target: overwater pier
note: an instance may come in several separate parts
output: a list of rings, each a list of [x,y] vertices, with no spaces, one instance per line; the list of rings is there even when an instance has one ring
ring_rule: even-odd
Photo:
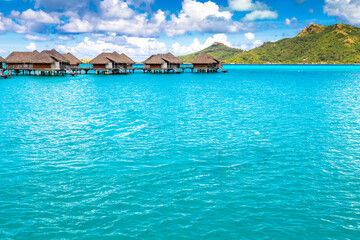
[[[171,53],[153,55],[141,63],[137,63],[123,53],[121,54],[116,52],[108,53],[101,53],[87,64],[83,63],[71,53],[63,54],[58,53],[55,49],[40,52],[36,51],[30,52],[12,52],[6,59],[0,58],[0,77],[7,78],[13,76],[23,75],[36,76],[63,76],[68,75],[75,76],[83,74],[110,75],[126,75],[137,72],[157,74],[181,74],[186,72],[195,73],[214,73],[221,72],[225,73],[228,71],[223,69],[221,62],[210,55],[206,54],[199,55],[191,64],[185,64]]]

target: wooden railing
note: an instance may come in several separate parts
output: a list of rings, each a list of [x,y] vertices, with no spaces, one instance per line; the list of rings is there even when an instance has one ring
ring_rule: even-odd
[[[27,69],[31,69],[33,68],[33,64],[27,64],[23,63],[25,64],[8,64],[6,65],[6,69],[12,70]]]

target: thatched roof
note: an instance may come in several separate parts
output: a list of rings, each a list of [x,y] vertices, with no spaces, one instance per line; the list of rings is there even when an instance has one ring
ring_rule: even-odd
[[[110,63],[115,61],[113,59],[116,57],[111,53],[101,53],[89,62],[91,64],[105,64]]]
[[[113,62],[115,63],[122,64],[131,64],[136,63],[124,54],[121,54],[121,55],[115,51],[111,53],[102,53],[100,54],[89,62],[91,64],[105,64]]]
[[[168,54],[159,54],[150,56],[147,60],[144,61],[145,64],[161,64],[165,63],[178,64],[182,64],[182,61],[181,61],[172,54],[170,53],[166,53]]]
[[[65,63],[69,64],[70,62],[67,58],[62,55],[57,51],[54,49],[53,49],[49,51],[44,51],[46,52],[52,57],[56,59],[58,62]]]
[[[36,51],[30,52],[13,52],[6,58],[6,62],[9,63],[30,63],[31,59],[34,55],[38,54],[39,52],[35,50]]]
[[[221,62],[221,61],[208,54],[204,53],[200,55],[192,61],[192,64],[216,64]]]
[[[124,60],[123,61],[129,64],[135,64],[135,61],[134,61],[129,57],[125,54],[123,52],[121,55],[120,53],[120,57]]]
[[[71,62],[54,49],[51,50],[45,50],[35,55],[31,58],[31,63],[42,64],[50,64],[56,62],[58,62],[68,64]]]
[[[0,56],[0,63],[5,63],[7,61],[5,59]]]
[[[81,61],[72,54],[69,52],[66,54],[60,54],[63,56],[70,62],[70,65],[77,65],[82,63]]]

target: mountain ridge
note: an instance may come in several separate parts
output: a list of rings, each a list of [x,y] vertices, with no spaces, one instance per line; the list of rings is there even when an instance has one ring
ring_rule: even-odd
[[[222,61],[225,59],[231,58],[232,57],[239,53],[243,52],[244,50],[239,49],[230,47],[225,45],[225,44],[218,42],[214,42],[213,44],[206,48],[197,52],[182,56],[177,57],[185,63],[189,63],[197,57],[203,53],[205,53],[209,54],[218,59]]]
[[[217,58],[225,63],[246,64],[356,64],[360,63],[360,28],[346,24],[338,23],[338,24],[324,26],[326,25],[311,24],[304,29],[292,38],[286,38],[273,42],[266,42],[259,47],[253,49],[248,51],[244,51],[240,49],[227,47],[226,45],[217,43],[205,49],[198,52],[178,57],[181,59],[190,62],[201,53],[205,52]]]

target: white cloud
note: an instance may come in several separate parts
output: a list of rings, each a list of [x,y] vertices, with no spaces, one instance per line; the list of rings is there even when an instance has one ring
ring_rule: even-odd
[[[65,41],[72,40],[74,37],[70,35],[62,35],[57,37],[59,38],[57,39]]]
[[[94,29],[94,27],[92,23],[87,20],[83,20],[75,18],[70,18],[69,23],[66,24],[62,26],[59,26],[58,29],[65,31],[63,32],[72,33],[81,33],[92,32]]]
[[[21,13],[20,13],[17,11],[12,11],[11,14],[14,18],[15,17],[24,23],[29,22],[33,22],[47,24],[56,24],[60,23],[60,22],[59,18],[55,16],[51,16],[51,15],[41,10],[35,11],[31,9],[29,9],[25,11]]]
[[[149,11],[137,10],[131,5],[144,7],[152,4],[155,0],[86,0],[82,1],[78,0],[65,1],[55,0],[32,0],[35,4],[36,10],[28,9],[22,12],[14,11],[6,18],[0,12],[0,32],[13,31],[20,33],[28,33],[32,35],[36,33],[49,34],[53,34],[57,31],[65,33],[105,33],[113,32],[121,35],[125,34],[129,36],[142,37],[157,37],[163,33],[171,37],[185,34],[190,32],[211,33],[234,33],[248,29],[251,24],[233,20],[233,12],[227,8],[222,8],[217,4],[210,0],[203,2],[195,0],[183,0],[182,5],[182,9],[177,13],[172,14],[167,11],[158,10],[155,12]],[[245,20],[252,21],[249,19],[265,19],[274,18],[274,12],[269,11],[267,6],[264,2],[249,0],[230,0],[233,7],[239,9],[256,10],[247,15]],[[95,6],[96,10],[90,10],[89,5]],[[35,41],[41,39],[30,39]]]
[[[154,38],[129,37],[124,35],[120,36],[115,33],[110,33],[108,34],[93,34],[93,38],[99,41],[107,42],[120,45],[127,48],[131,47],[139,49],[143,52],[152,52],[152,51],[161,49],[165,51],[166,51],[166,45],[162,42],[161,42]]]
[[[278,13],[275,11],[265,10],[261,11],[258,10],[254,11],[245,15],[245,17],[241,20],[248,21],[262,20],[269,19],[277,19],[278,17]]]
[[[223,34],[216,34],[212,36],[214,37],[209,37],[202,45],[198,39],[199,38],[195,38],[192,43],[188,46],[182,45],[181,44],[177,42],[173,44],[172,45],[172,52],[176,55],[183,55],[199,51],[210,46],[211,45],[215,42],[219,42],[224,44],[228,46],[231,46],[231,44],[228,40],[228,39],[227,35]]]
[[[36,41],[47,41],[51,39],[43,37],[40,36],[27,34],[26,36],[25,34],[25,38],[29,40]]]
[[[232,46],[231,44],[228,40],[228,38],[226,34],[214,34],[216,35],[212,35],[214,36],[212,37],[207,38],[207,39],[204,44],[205,46],[206,47],[207,47],[214,43],[215,42],[219,42],[224,44],[230,47]]]
[[[196,52],[205,48],[203,44],[201,44],[197,38],[195,38],[192,43],[188,46],[182,45],[181,44],[177,42],[173,44],[172,45],[172,52],[176,55],[183,55],[191,53]]]
[[[250,32],[249,32],[245,34],[246,39],[250,41],[254,40],[255,38],[255,34]]]
[[[130,8],[129,7],[127,3],[121,0],[104,0],[100,2],[100,7],[102,14],[103,18],[118,18],[122,19],[125,18],[125,19],[133,17],[135,15],[135,11]]]
[[[18,24],[15,22],[10,18],[6,17],[0,12],[0,32],[12,31],[18,33],[23,33],[26,31],[26,27]]]
[[[165,13],[159,9],[152,17],[151,19],[147,19],[147,14],[139,14],[130,19],[101,20],[99,20],[97,27],[96,25],[96,30],[100,32],[114,32],[134,36],[152,36],[160,34],[160,33],[165,22]]]
[[[264,10],[268,10],[269,8],[265,3],[261,2],[258,1],[254,2],[251,0],[228,0],[229,8],[235,11],[247,11]]]
[[[291,18],[293,19],[286,18],[284,24],[288,26],[292,26],[290,25],[294,24],[298,23],[298,21],[296,17]]]
[[[231,19],[232,15],[230,12],[226,11],[220,11],[220,10],[219,6],[215,3],[210,1],[208,1],[204,3],[198,2],[195,0],[184,0],[182,7],[183,7],[179,15],[179,19],[187,18],[204,20],[210,16],[218,18],[223,18],[227,20]]]
[[[215,33],[222,32],[236,32],[246,28],[242,22],[237,22],[232,20],[233,13],[229,11],[221,10],[217,4],[211,1],[203,3],[195,0],[184,0],[181,11],[177,14],[170,15],[170,20],[167,20],[167,15],[164,11],[160,10],[152,14],[144,13],[137,13],[131,9],[127,3],[122,0],[105,0],[100,3],[100,13],[96,14],[88,14],[81,17],[76,14],[69,15],[69,21],[57,28],[64,32],[73,33],[101,33],[114,32],[120,34],[125,34],[130,36],[145,37],[152,37],[160,35],[163,31],[167,35],[172,37],[178,35],[182,35],[188,32],[211,32]]]
[[[114,16],[118,12],[114,12],[108,15],[104,12],[100,15],[86,15],[81,18],[77,15],[72,15],[67,23],[61,26],[58,26],[58,29],[64,32],[69,33],[101,33],[114,32],[120,34],[125,34],[131,36],[139,36],[146,37],[159,35],[166,24],[166,16],[164,12],[158,9],[149,19],[149,14],[145,13],[141,14],[135,14],[130,18],[126,18],[131,15],[125,16],[123,13],[122,16]]]
[[[330,16],[335,16],[351,24],[358,25],[360,24],[360,1],[358,0],[325,0],[324,13],[326,13]]]
[[[57,49],[62,52],[71,52],[79,57],[94,57],[102,52],[108,52],[117,51],[120,53],[124,53],[135,60],[143,60],[152,54],[159,53],[163,52],[164,53],[168,51],[165,43],[161,42],[154,38],[141,38],[135,37],[117,36],[114,34],[110,35],[97,35],[98,40],[93,40],[86,36],[85,39],[77,45],[72,47],[65,45],[58,45]]]
[[[148,9],[150,5],[154,3],[156,1],[154,0],[127,0],[127,2],[128,4],[133,6],[137,8],[141,7],[141,5],[145,5],[145,9],[146,8]]]
[[[251,49],[254,48],[261,46],[263,43],[261,40],[257,40],[255,41],[254,41]]]
[[[204,3],[193,0],[185,0],[182,4],[182,9],[178,15],[172,14],[171,19],[167,24],[168,25],[165,29],[168,36],[172,36],[181,35],[190,32],[236,32],[241,29],[245,28],[243,24],[232,20],[233,13],[229,11],[222,11],[218,5],[214,2],[208,1]]]
[[[37,47],[35,43],[33,42],[31,42],[27,47],[26,45],[26,49],[30,50],[31,51],[37,50],[36,49]]]
[[[52,10],[68,11],[72,11],[85,12],[89,11],[89,9],[92,3],[97,6],[102,3],[100,2],[103,0],[47,0],[31,0],[36,3],[35,4],[35,8],[39,8],[54,11]],[[132,5],[136,8],[140,8],[144,5],[146,9],[150,9],[148,7],[156,0],[123,0],[124,3],[125,1],[128,5]],[[121,0],[119,1],[113,1],[116,2],[120,2]]]
[[[12,10],[10,16],[15,25],[17,21],[18,22],[22,32],[41,32],[45,30],[49,25],[55,25],[60,23],[60,20],[56,14],[47,13],[41,10],[35,11],[31,9],[27,9],[26,11],[19,13],[21,12]]]
[[[244,35],[247,40],[247,42],[242,44],[241,44],[240,48],[246,50],[250,50],[259,46],[262,45],[263,42],[260,40],[256,40],[255,38],[255,34],[250,32],[245,34]]]
[[[250,41],[246,43],[242,44],[240,48],[244,50],[249,50],[253,49],[262,45],[264,43],[260,40],[253,40],[255,41]]]
[[[219,42],[231,47],[232,47],[232,45],[228,40],[228,38],[226,34],[216,34],[211,37],[207,38],[205,42],[201,43],[196,37],[190,45],[182,45],[178,42],[172,44],[171,50],[176,56],[188,54],[199,51],[208,47],[214,43],[215,42]],[[255,38],[255,34],[250,32],[249,32],[244,34],[244,35],[247,40],[248,41],[244,43],[239,46],[241,49],[248,50],[261,46],[264,43],[260,40],[256,40]]]

